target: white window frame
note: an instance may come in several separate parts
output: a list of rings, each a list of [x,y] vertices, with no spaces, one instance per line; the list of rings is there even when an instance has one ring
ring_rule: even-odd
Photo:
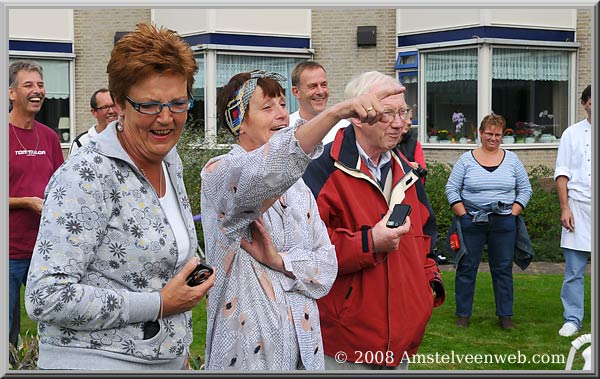
[[[577,50],[582,44],[575,42],[564,42],[534,41],[492,38],[476,38],[468,40],[452,41],[420,45],[415,47],[419,53],[418,63],[419,78],[425,78],[424,69],[428,53],[446,50],[455,50],[461,48],[473,48],[475,44],[478,49],[478,99],[477,130],[484,116],[491,113],[492,79],[491,75],[492,69],[492,56],[494,47],[508,47],[547,50],[564,50],[571,51],[569,81],[569,95],[568,124],[572,125],[576,121],[578,101],[577,88]],[[427,141],[426,134],[427,127],[426,120],[426,85],[425,80],[419,80],[419,112],[418,119],[422,120],[419,124],[419,138],[422,144],[430,148],[453,149],[472,149],[473,144],[451,144],[447,145],[439,144],[431,144]],[[511,149],[537,149],[558,148],[558,142],[553,143],[517,144],[511,144]],[[478,139],[477,145],[481,144]]]

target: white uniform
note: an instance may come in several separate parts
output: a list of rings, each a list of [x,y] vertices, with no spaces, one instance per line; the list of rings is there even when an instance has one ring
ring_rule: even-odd
[[[559,145],[554,176],[555,181],[558,176],[565,176],[569,179],[567,184],[569,208],[573,214],[575,225],[574,231],[570,232],[566,228],[562,227],[561,247],[581,251],[591,251],[591,156],[592,152],[591,129],[590,123],[585,119],[567,128],[563,133]]]
[[[333,141],[336,134],[338,130],[351,124],[347,119],[341,119],[326,135],[322,141],[323,145]],[[300,119],[299,110],[289,115],[290,120],[288,125],[294,126],[296,122]]]
[[[79,135],[72,143],[68,153],[68,156],[70,156],[82,146],[86,145],[90,140],[98,135],[98,133],[96,130],[97,123],[91,127],[85,132]]]

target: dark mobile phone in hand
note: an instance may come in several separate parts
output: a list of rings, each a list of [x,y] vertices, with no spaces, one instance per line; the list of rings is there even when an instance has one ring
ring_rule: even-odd
[[[213,269],[205,264],[199,262],[196,268],[188,276],[186,280],[187,285],[191,287],[199,285],[206,281],[213,273]]]
[[[406,220],[406,217],[410,214],[412,209],[410,205],[404,204],[396,204],[394,207],[392,212],[386,224],[387,228],[396,228],[404,224]]]

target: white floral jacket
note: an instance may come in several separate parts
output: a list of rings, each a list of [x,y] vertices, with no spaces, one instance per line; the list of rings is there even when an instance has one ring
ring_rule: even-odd
[[[178,251],[175,238],[155,191],[149,182],[137,169],[116,138],[115,124],[111,123],[94,141],[80,149],[59,168],[47,186],[39,232],[30,267],[25,299],[27,312],[31,318],[39,322],[40,352],[51,352],[45,356],[40,353],[40,368],[79,368],[77,350],[89,355],[89,349],[94,349],[101,363],[105,357],[116,357],[120,361],[158,365],[187,356],[189,346],[192,341],[191,311],[163,318],[157,335],[149,339],[143,339],[143,323],[157,318],[160,302],[158,293],[175,274]],[[183,182],[181,161],[174,147],[163,160],[174,186],[190,239],[190,257],[197,252],[197,239],[189,201]],[[95,361],[86,363],[88,368],[94,368]]]

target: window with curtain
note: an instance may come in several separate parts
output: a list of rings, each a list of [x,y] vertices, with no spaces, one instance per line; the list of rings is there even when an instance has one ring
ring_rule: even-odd
[[[275,72],[285,76],[288,80],[282,84],[286,95],[286,102],[289,113],[295,112],[298,108],[298,104],[296,98],[292,95],[291,72],[293,68],[297,63],[307,60],[307,58],[288,57],[276,56],[261,56],[241,55],[217,54],[217,93],[220,93],[220,89],[226,84],[233,75],[242,72],[246,72],[258,69],[268,71]],[[218,123],[217,130],[219,131],[227,129]],[[220,143],[229,141],[220,140],[222,133],[218,132],[218,138]]]
[[[434,143],[438,142],[445,143],[453,142],[475,143],[477,139],[477,103],[478,53],[477,49],[470,48],[423,53],[426,98],[425,102],[426,120],[420,120],[420,125],[425,125],[429,137],[428,142]]]
[[[506,118],[507,126],[515,137],[515,142],[556,142],[568,125],[570,59],[572,51],[506,48],[495,47],[492,52],[492,109]]]
[[[46,97],[40,112],[36,115],[35,119],[56,131],[59,136],[60,142],[67,143],[71,141],[70,128],[70,60],[41,59],[34,57],[28,58],[9,58],[9,64],[22,59],[34,60],[42,66],[44,84],[46,92]]]
[[[398,78],[401,84],[406,88],[405,97],[406,102],[408,107],[411,109],[413,117],[412,124],[414,125],[418,125],[418,75],[416,71],[412,71],[408,72],[398,72]]]
[[[194,82],[192,90],[192,95],[194,99],[194,105],[188,113],[188,121],[187,119],[188,126],[196,130],[200,141],[204,138],[205,116],[205,55],[202,54],[195,57],[198,66],[198,70],[194,76]]]
[[[230,55],[229,55],[219,54],[217,57],[217,87],[220,88],[224,86],[234,74],[245,72],[257,69],[274,72],[278,73],[288,78],[287,82],[281,83],[285,90],[286,94],[286,102],[290,113],[295,112],[298,108],[297,101],[291,92],[291,72],[294,66],[299,62],[307,60],[306,58],[300,58],[269,56]]]

